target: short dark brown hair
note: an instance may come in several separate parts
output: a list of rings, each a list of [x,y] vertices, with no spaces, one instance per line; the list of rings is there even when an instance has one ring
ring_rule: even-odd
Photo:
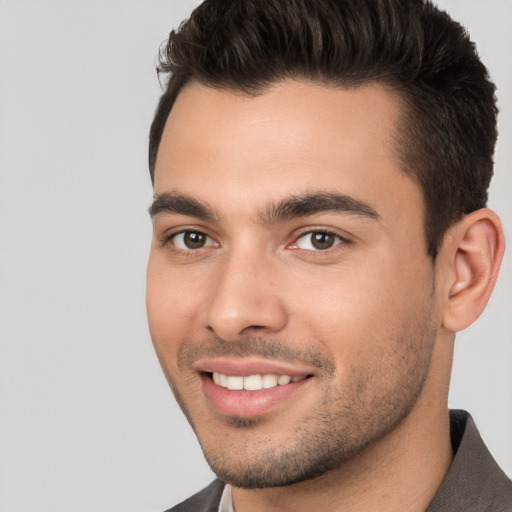
[[[396,137],[396,146],[404,171],[417,181],[423,192],[425,203],[425,225],[427,252],[434,260],[446,230],[464,215],[485,206],[487,202],[487,192],[493,172],[493,154],[497,136],[495,88],[465,29],[428,0],[205,0],[178,29],[172,31],[159,56],[158,72],[169,76],[151,127],[149,146],[149,164],[152,181],[154,176],[156,158],[165,123],[179,92],[188,82],[195,81],[210,87],[241,91],[254,95],[262,93],[272,84],[288,78],[299,79],[345,88],[376,82],[390,87],[397,92],[403,106],[401,125]]]

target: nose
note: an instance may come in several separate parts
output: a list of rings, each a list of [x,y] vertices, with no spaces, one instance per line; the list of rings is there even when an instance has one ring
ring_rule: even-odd
[[[231,258],[224,262],[221,269],[217,268],[215,287],[208,305],[206,315],[207,328],[221,338],[227,341],[236,341],[248,336],[262,336],[279,332],[287,325],[288,316],[283,297],[283,288],[278,286],[278,269],[273,268],[272,263],[261,257],[240,256]]]

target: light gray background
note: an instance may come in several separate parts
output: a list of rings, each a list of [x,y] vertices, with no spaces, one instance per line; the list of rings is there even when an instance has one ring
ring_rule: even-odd
[[[146,211],[152,195],[146,163],[147,132],[160,90],[152,67],[158,47],[172,26],[176,26],[198,2],[193,0],[0,0],[0,512],[101,512],[160,511],[197,490],[212,478],[192,433],[173,400],[154,356],[147,330],[144,301],[145,266],[150,242],[150,223]],[[489,447],[505,470],[512,475],[512,253],[509,249],[491,305],[476,325],[458,336],[450,406],[470,409]],[[491,206],[501,215],[509,242],[512,234],[512,69],[512,2],[508,0],[446,0],[440,3],[468,27],[499,88],[501,117],[495,181],[491,191]]]

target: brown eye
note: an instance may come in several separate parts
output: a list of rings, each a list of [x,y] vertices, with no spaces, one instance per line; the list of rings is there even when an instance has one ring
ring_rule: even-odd
[[[183,231],[185,232],[178,233],[172,237],[172,242],[178,249],[187,250],[193,250],[200,249],[206,247],[215,245],[214,241],[208,236],[202,232],[194,231]]]
[[[311,236],[311,243],[316,249],[323,250],[331,248],[334,244],[335,240],[335,236],[328,233],[313,233]]]
[[[206,240],[206,236],[204,234],[195,232],[186,232],[183,238],[184,244],[190,249],[195,249],[200,248],[204,246]]]
[[[296,244],[297,248],[306,250],[319,251],[325,251],[337,245],[343,241],[340,236],[328,232],[314,231],[315,232],[310,232],[303,235],[297,240]]]

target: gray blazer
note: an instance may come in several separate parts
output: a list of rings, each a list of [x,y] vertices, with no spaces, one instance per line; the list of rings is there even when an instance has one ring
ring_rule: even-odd
[[[438,492],[426,512],[512,512],[512,483],[498,466],[483,442],[470,415],[463,410],[450,411],[451,438],[455,456],[449,471]],[[217,512],[224,486],[220,480],[216,480],[207,487],[187,500],[166,512]]]

